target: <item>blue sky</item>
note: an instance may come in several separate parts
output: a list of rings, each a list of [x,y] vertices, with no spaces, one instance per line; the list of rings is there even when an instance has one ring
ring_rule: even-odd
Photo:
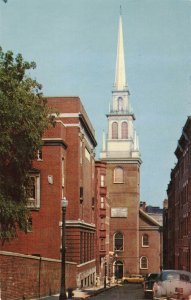
[[[97,146],[97,158],[100,151],[102,130],[107,128],[107,120],[105,114],[108,113],[112,87],[114,80],[119,14],[119,7],[122,5],[124,39],[127,80],[131,94],[130,100],[136,117],[136,129],[139,136],[143,163],[141,167],[141,200],[151,205],[162,206],[162,202],[166,196],[166,189],[169,182],[170,172],[176,161],[174,154],[183,126],[191,110],[191,0],[41,0],[9,0],[6,4],[0,0],[0,43],[4,51],[11,50],[16,54],[21,53],[26,60],[37,62],[37,69],[30,74],[43,84],[43,91],[46,96],[55,96],[76,95],[80,97],[96,131]]]

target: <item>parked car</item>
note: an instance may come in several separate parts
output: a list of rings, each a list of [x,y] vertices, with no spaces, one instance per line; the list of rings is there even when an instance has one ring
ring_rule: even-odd
[[[146,297],[152,296],[153,292],[153,287],[154,283],[157,279],[160,273],[150,273],[146,275],[143,285],[145,298]]]
[[[129,275],[125,277],[122,278],[122,282],[125,283],[143,283],[144,279],[145,278],[141,275],[137,274],[132,274],[130,275]]]
[[[153,299],[165,299],[168,297],[178,299],[191,299],[191,273],[186,271],[178,270],[163,270],[155,282],[153,286]]]

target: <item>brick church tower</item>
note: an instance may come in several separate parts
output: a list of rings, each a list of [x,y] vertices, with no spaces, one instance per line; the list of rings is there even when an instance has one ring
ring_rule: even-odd
[[[115,80],[112,92],[112,102],[110,106],[110,110],[107,115],[108,123],[108,130],[107,135],[103,134],[102,149],[100,155],[101,160],[107,162],[106,179],[109,200],[111,209],[110,214],[110,253],[114,254],[111,259],[110,272],[118,278],[121,278],[129,273],[139,273],[139,212],[140,190],[140,168],[141,162],[138,138],[134,126],[135,117],[132,111],[131,106],[129,101],[130,95],[126,80],[123,38],[122,17],[120,14],[119,23],[118,40],[116,66]]]

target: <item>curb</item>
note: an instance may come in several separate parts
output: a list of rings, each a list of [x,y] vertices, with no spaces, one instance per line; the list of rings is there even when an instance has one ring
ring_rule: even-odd
[[[95,291],[90,295],[84,296],[86,297],[79,297],[81,298],[78,297],[74,297],[70,299],[72,300],[73,299],[80,300],[87,299],[95,296],[105,291],[107,291],[118,286],[115,286],[117,285],[105,288],[100,288],[99,290]]]

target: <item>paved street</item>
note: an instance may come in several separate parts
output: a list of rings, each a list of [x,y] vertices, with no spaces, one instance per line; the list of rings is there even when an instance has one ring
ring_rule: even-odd
[[[90,299],[101,300],[119,300],[143,300],[147,300],[144,296],[143,289],[141,284],[127,284],[125,285],[117,286],[102,292],[95,296],[92,296],[93,292],[95,292],[95,290],[87,290],[90,292],[79,295],[79,297],[74,297],[74,299],[86,299],[90,297],[92,298]],[[56,295],[58,296],[53,296],[42,298],[40,299],[47,300],[58,300],[60,296]]]
[[[100,300],[111,300],[111,299],[115,300],[119,299],[120,300],[140,300],[144,299],[145,300],[142,285],[140,284],[126,284],[128,285],[119,286],[102,293],[96,296],[91,298],[91,299]]]

